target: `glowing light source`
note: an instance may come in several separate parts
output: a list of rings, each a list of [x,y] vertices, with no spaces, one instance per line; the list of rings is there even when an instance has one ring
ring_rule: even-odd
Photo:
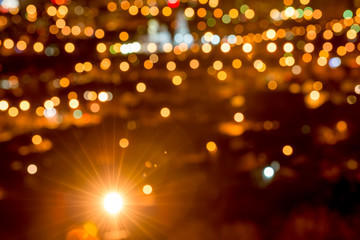
[[[148,195],[152,193],[152,186],[150,185],[145,185],[143,188],[143,190],[144,194]]]
[[[242,65],[242,63],[240,59],[235,59],[234,61],[233,59],[232,65],[235,69],[239,69]]]
[[[273,177],[275,172],[273,168],[271,167],[268,167],[264,168],[263,172],[263,176],[268,179],[272,178]]]
[[[224,71],[220,71],[217,75],[217,76],[219,80],[224,81],[227,77],[227,73]]]
[[[120,147],[123,148],[127,148],[129,145],[129,140],[125,138],[122,138],[119,142]]]
[[[65,51],[69,53],[70,53],[74,52],[75,48],[74,44],[69,42],[70,43],[66,43],[64,47]]]
[[[6,9],[4,10],[8,9],[12,9],[20,7],[19,6],[19,1],[17,0],[3,0],[2,2],[1,0],[1,4],[0,2],[2,8]]]
[[[119,66],[119,67],[121,71],[125,72],[129,70],[130,66],[128,62],[121,62]]]
[[[165,118],[170,116],[170,109],[166,107],[162,108],[160,112],[161,116]]]
[[[256,69],[260,72],[261,72],[265,71],[266,67],[266,65],[260,60],[256,60],[254,63],[254,65],[255,69]]]
[[[337,130],[340,132],[346,132],[347,128],[347,123],[344,121],[339,121],[336,125]]]
[[[354,90],[356,94],[360,94],[360,85],[356,85],[354,89]],[[1,101],[0,103],[0,111],[1,109]]]
[[[6,49],[10,49],[14,47],[14,41],[8,38],[9,39],[5,39],[3,43],[3,44]]]
[[[106,51],[106,45],[103,43],[98,43],[98,45],[96,45],[96,50],[100,53],[102,53]]]
[[[38,145],[42,142],[42,137],[39,135],[34,135],[32,138],[32,140],[33,144]]]
[[[57,112],[55,108],[50,108],[52,109],[45,109],[43,113],[43,115],[47,118],[51,118],[55,116]]]
[[[10,109],[9,107],[8,113],[10,117],[15,117],[19,114],[19,110],[15,107],[11,107]]]
[[[239,112],[234,115],[234,120],[237,122],[242,122],[244,119],[244,115],[241,113]]]
[[[292,52],[294,48],[292,44],[293,43],[285,43],[283,47],[284,51],[290,53],[288,52]]]
[[[254,18],[255,14],[254,10],[250,9],[249,9],[247,10],[246,10],[244,14],[247,19],[251,19]]]
[[[169,71],[174,71],[176,68],[176,63],[172,61],[169,61],[166,66]]]
[[[181,84],[182,82],[182,78],[178,75],[174,76],[172,79],[172,83],[177,86]]]
[[[333,57],[335,58],[331,58],[329,61],[329,63],[328,63],[331,68],[336,68],[340,66],[341,64],[341,59],[337,57]]]
[[[77,108],[79,105],[79,101],[76,99],[71,99],[69,102],[69,106],[73,109]]]
[[[34,164],[30,164],[27,168],[28,173],[33,175],[34,174],[37,172],[37,166]]]
[[[207,150],[210,152],[216,152],[217,150],[217,146],[215,142],[211,141],[209,141],[206,145]]]
[[[20,106],[19,104],[21,110],[25,111],[29,110],[30,106],[30,103],[28,101],[24,100],[20,102]]]
[[[276,51],[277,47],[275,43],[269,43],[266,47],[266,49],[269,50],[267,51],[272,53]]]
[[[270,12],[270,17],[275,20],[277,20],[281,19],[281,13],[276,9],[272,9]]]
[[[198,60],[194,59],[193,58],[190,62],[190,67],[193,69],[197,69],[198,68],[200,63],[199,62]]]
[[[100,63],[100,68],[103,70],[108,70],[110,68],[111,64],[111,60],[107,58],[104,58]]]
[[[347,10],[343,12],[343,17],[344,19],[348,19],[353,17],[353,12],[351,10]]]
[[[295,13],[295,9],[293,7],[289,7],[285,9],[285,13],[284,11],[286,17],[292,17]]]
[[[266,36],[270,39],[274,39],[276,37],[276,33],[274,29],[270,29],[266,32]]]
[[[180,1],[178,0],[168,0],[167,3],[170,8],[176,8],[180,5]]]
[[[221,51],[225,53],[229,52],[230,50],[230,44],[229,43],[225,43],[221,45]]]
[[[293,151],[293,148],[289,145],[285,145],[282,150],[284,155],[288,156],[292,155]]]
[[[243,51],[246,53],[250,53],[252,50],[252,45],[249,43],[245,43],[243,46]]]
[[[92,103],[94,104],[91,104],[90,109],[92,112],[96,113],[100,111],[100,105],[96,103]]]
[[[310,93],[310,98],[313,100],[318,100],[320,97],[320,93],[317,91],[315,90]]]
[[[143,92],[146,90],[146,85],[143,83],[141,82],[136,85],[136,89],[137,91],[142,93]]]
[[[220,61],[218,60],[213,63],[213,68],[216,70],[221,70],[223,67],[223,63]]]
[[[7,110],[9,106],[8,102],[4,100],[0,101],[0,110],[3,111]]]
[[[53,6],[51,6],[47,8],[47,14],[50,16],[55,16],[57,12],[57,9]]]
[[[112,192],[112,193],[107,194],[104,199],[103,204],[106,211],[111,214],[117,214],[123,207],[123,200],[121,196],[117,193],[116,192]]]
[[[109,98],[109,97],[108,93],[104,92],[100,92],[98,95],[98,97],[99,101],[104,102],[108,100]]]
[[[53,102],[50,100],[46,100],[44,103],[44,107],[47,109],[52,109],[54,106]]]

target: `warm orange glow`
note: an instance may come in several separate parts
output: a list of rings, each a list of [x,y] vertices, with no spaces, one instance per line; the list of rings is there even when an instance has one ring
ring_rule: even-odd
[[[165,107],[161,109],[160,113],[162,117],[166,118],[170,116],[170,109],[166,107]]]
[[[111,214],[115,214],[114,215],[121,211],[123,207],[123,198],[118,193],[114,192],[107,194],[104,199],[103,204],[106,211]]]
[[[144,194],[148,195],[152,193],[152,186],[150,185],[145,185],[143,188],[143,190]]]
[[[211,141],[207,143],[206,146],[207,150],[210,152],[216,152],[217,150],[217,146],[215,142]]]
[[[125,138],[121,138],[123,139],[120,139],[119,144],[121,148],[127,148],[129,145],[129,140]]]
[[[237,122],[242,122],[244,119],[244,115],[241,113],[239,112],[234,115],[234,120]]]
[[[32,140],[33,144],[38,145],[42,142],[42,137],[39,135],[34,135],[32,138]]]
[[[289,145],[285,145],[282,150],[283,154],[287,156],[288,156],[292,155],[293,151],[293,148]]]
[[[34,164],[30,164],[27,168],[28,173],[32,175],[36,173],[38,169],[36,165]]]

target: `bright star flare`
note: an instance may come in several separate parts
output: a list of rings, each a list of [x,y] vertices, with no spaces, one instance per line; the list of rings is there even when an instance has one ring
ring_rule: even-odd
[[[111,214],[117,214],[122,209],[123,205],[123,199],[118,193],[114,192],[107,194],[103,201],[104,207],[107,212]]]

